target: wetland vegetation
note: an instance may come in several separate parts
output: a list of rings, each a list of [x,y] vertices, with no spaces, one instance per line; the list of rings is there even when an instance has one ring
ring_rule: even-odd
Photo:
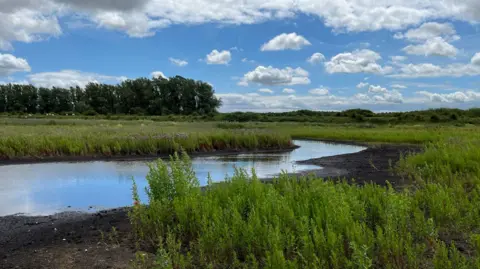
[[[186,154],[173,158],[169,165],[159,160],[152,165],[148,177],[148,201],[139,201],[137,194],[145,190],[135,190],[128,221],[132,225],[127,235],[132,236],[137,257],[128,266],[135,268],[480,268],[480,128],[467,122],[432,122],[401,124],[298,122],[233,122],[223,121],[187,122],[159,121],[148,117],[142,120],[120,119],[113,120],[88,118],[56,117],[1,118],[0,143],[0,155],[4,159],[25,157],[83,155],[132,155],[172,153],[182,148],[189,153],[203,150],[281,148],[291,146],[291,139],[301,138],[369,143],[373,148],[378,143],[403,143],[414,144],[423,148],[423,152],[413,155],[402,155],[399,162],[391,164],[391,172],[408,179],[409,185],[399,187],[388,184],[352,184],[349,178],[342,180],[323,180],[310,176],[299,178],[282,175],[271,184],[262,184],[255,175],[250,176],[241,170],[222,184],[211,184],[202,191]]]

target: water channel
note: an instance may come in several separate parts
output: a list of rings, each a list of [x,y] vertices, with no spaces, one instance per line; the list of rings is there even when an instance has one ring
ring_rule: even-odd
[[[36,215],[47,215],[63,211],[93,211],[130,205],[132,204],[131,191],[133,177],[136,181],[142,196],[142,200],[146,200],[144,189],[146,185],[145,177],[148,172],[148,161],[103,161],[44,163],[12,165],[0,166],[0,216],[15,214]],[[290,152],[264,154],[260,153],[242,154],[219,156],[204,156],[192,158],[193,167],[202,186],[207,184],[207,177],[209,172],[214,181],[220,181],[233,174],[235,166],[250,171],[253,167],[260,178],[273,177],[282,171],[297,172],[322,168],[314,165],[299,165],[296,161],[356,152],[361,151],[365,147],[312,141],[296,140],[293,142],[300,147]]]

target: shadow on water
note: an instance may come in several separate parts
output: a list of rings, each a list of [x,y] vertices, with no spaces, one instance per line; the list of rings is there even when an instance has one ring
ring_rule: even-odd
[[[135,177],[139,189],[143,190],[146,186],[145,176],[148,172],[147,161],[94,161],[92,162],[64,163],[47,163],[12,165],[0,166],[0,216],[20,213],[30,215],[47,215],[66,210],[92,211],[131,205],[131,178]],[[327,143],[315,141],[297,140],[293,142],[300,147],[290,152],[274,153],[243,154],[220,156],[205,156],[192,158],[192,164],[201,185],[206,185],[209,172],[214,181],[220,181],[233,174],[235,167],[245,169],[250,172],[253,167],[260,178],[272,177],[282,171],[291,172],[299,172],[321,168],[314,165],[295,164],[297,161],[328,156],[350,153],[361,151],[365,147],[348,145]],[[142,191],[143,199],[147,199]]]

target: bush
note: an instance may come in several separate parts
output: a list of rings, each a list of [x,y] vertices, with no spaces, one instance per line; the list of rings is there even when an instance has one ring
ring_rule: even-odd
[[[97,116],[98,114],[95,110],[91,109],[87,109],[89,110],[84,111],[82,114],[86,116]]]
[[[435,114],[431,116],[430,119],[431,122],[436,123],[440,122],[440,119],[438,115]]]

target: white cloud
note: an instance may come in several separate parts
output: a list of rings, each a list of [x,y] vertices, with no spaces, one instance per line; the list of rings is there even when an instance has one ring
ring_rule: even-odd
[[[298,110],[303,109],[328,111],[341,110],[352,108],[363,108],[377,110],[404,110],[405,105],[399,106],[405,102],[412,103],[410,99],[405,100],[399,92],[393,91],[386,94],[371,96],[361,93],[351,96],[338,96],[330,94],[318,95],[313,94],[303,95],[260,95],[256,93],[243,94],[233,93],[217,94],[217,97],[222,98],[223,106],[219,109],[224,112],[231,111],[256,111],[260,112],[271,111],[278,111],[276,112]]]
[[[425,43],[417,45],[409,45],[402,49],[408,54],[419,55],[429,56],[433,55],[434,56],[440,56],[453,57],[457,55],[458,49],[444,40],[442,37],[433,37],[435,38],[428,39]]]
[[[385,88],[378,85],[370,85],[368,91],[370,93],[384,93],[388,92],[388,89]]]
[[[16,41],[28,43],[41,41],[53,36],[58,36],[62,34],[61,28],[57,18],[54,14],[54,12],[59,9],[49,1],[44,0],[32,1],[25,0],[23,1],[0,1],[0,16],[1,20],[0,27],[0,50],[13,50],[12,42]]]
[[[366,87],[370,84],[369,83],[361,82],[359,83],[358,83],[356,87],[359,89]]]
[[[365,49],[360,50],[356,50],[352,52],[346,52],[338,54],[325,63],[325,68],[328,73],[365,73],[384,74],[392,72],[393,68],[389,66],[382,66],[376,62],[382,58],[378,53],[371,50]]]
[[[288,34],[284,33],[275,37],[266,43],[261,46],[261,51],[267,51],[292,50],[299,50],[304,47],[312,44],[302,36],[295,33],[290,33]]]
[[[290,88],[284,88],[282,92],[284,93],[291,94],[295,93],[295,90]]]
[[[49,88],[54,87],[62,87],[66,88],[75,86],[84,87],[90,82],[97,83],[117,83],[122,81],[126,79],[125,77],[120,77],[101,75],[100,74],[83,72],[75,70],[64,70],[57,72],[45,72],[33,74],[27,76],[29,82],[38,87],[45,87]]]
[[[395,90],[390,90],[392,91],[388,91],[383,94],[383,97],[386,102],[395,103],[403,103],[404,100],[402,95],[399,91]]]
[[[145,6],[150,0],[138,0],[134,1],[128,0],[113,0],[115,1],[109,0],[55,0],[59,3],[65,4],[73,8],[77,8],[83,10],[112,10],[125,11],[129,11],[141,8]]]
[[[406,33],[402,34],[403,33],[397,33],[393,38],[402,39],[406,39],[410,41],[414,41],[419,42],[426,41],[437,37],[441,37],[448,40],[455,40],[459,38],[456,36],[456,32],[453,26],[449,23],[428,22],[423,24],[419,27],[415,29],[409,29]]]
[[[480,66],[480,52],[478,53],[476,53],[471,59],[471,64]]]
[[[231,55],[230,51],[227,50],[219,51],[215,49],[211,52],[211,53],[206,56],[206,60],[207,64],[223,64],[225,65],[229,63],[231,59]]]
[[[163,19],[153,19],[147,14],[141,12],[135,11],[130,12],[110,11],[107,11],[98,13],[92,16],[92,20],[100,27],[112,30],[116,30],[125,32],[131,37],[140,38],[149,37],[155,35],[155,31],[158,29],[164,28],[170,25],[170,21]]]
[[[407,87],[407,86],[399,84],[393,84],[392,83],[391,88],[402,89],[406,89]]]
[[[307,59],[307,63],[308,62],[313,65],[316,64],[320,63],[324,61],[325,61],[325,56],[321,53],[317,53],[319,52],[315,53]]]
[[[439,93],[434,93],[426,91],[417,91],[416,94],[427,97],[430,101],[434,102],[451,103],[461,103],[475,101],[479,101],[480,99],[480,92],[472,91],[467,91],[463,92],[459,91],[456,92],[443,94]]]
[[[151,77],[154,78],[163,78],[168,79],[164,74],[163,72],[159,71],[155,71],[151,73]]]
[[[245,74],[244,76],[238,84],[242,86],[247,86],[250,82],[262,85],[289,85],[308,84],[310,83],[309,74],[307,71],[299,67],[294,69],[295,68],[288,67],[281,69],[275,68],[271,66],[266,67],[262,66],[258,66],[256,69]]]
[[[390,56],[391,60],[394,62],[402,62],[406,60],[408,58],[405,56]]]
[[[329,90],[324,88],[317,88],[309,90],[309,93],[315,95],[327,95],[329,94]]]
[[[390,77],[405,78],[437,77],[454,77],[471,76],[475,76],[480,75],[480,66],[475,65],[471,64],[461,64],[457,63],[444,66],[435,65],[430,63],[423,63],[419,64],[412,64],[402,65],[398,73],[390,75]]]
[[[244,63],[255,63],[257,62],[253,60],[249,60],[248,58],[243,58],[241,61]]]
[[[0,52],[0,77],[5,76],[7,76],[16,72],[30,72],[31,68],[26,60],[22,58],[18,58],[13,55],[9,54],[1,54]]]
[[[266,88],[262,88],[258,90],[258,92],[272,94],[274,93],[274,91],[270,89]]]
[[[239,1],[209,0],[179,0],[175,1],[153,0],[132,1],[124,0],[117,1],[107,0],[96,1],[92,0],[3,0],[0,6],[0,16],[3,22],[0,32],[0,43],[3,49],[12,49],[11,41],[30,42],[42,40],[51,36],[57,36],[62,33],[59,21],[61,17],[80,14],[100,27],[124,32],[133,37],[144,37],[154,35],[157,30],[172,25],[192,25],[208,23],[229,24],[235,25],[260,23],[266,21],[293,17],[298,14],[306,14],[320,19],[327,27],[331,27],[336,32],[349,32],[374,31],[382,29],[399,30],[433,19],[451,19],[475,23],[480,21],[480,3],[476,0],[446,0],[432,1],[416,0],[394,1],[374,1],[354,0],[332,1],[305,0],[297,1],[286,0],[268,1],[259,0]],[[448,26],[430,26],[431,22],[420,27],[423,32],[448,31]],[[417,31],[408,35],[421,36]]]
[[[180,67],[184,67],[184,66],[188,65],[188,62],[184,60],[174,58],[171,57],[170,56],[169,61],[175,65]]]

